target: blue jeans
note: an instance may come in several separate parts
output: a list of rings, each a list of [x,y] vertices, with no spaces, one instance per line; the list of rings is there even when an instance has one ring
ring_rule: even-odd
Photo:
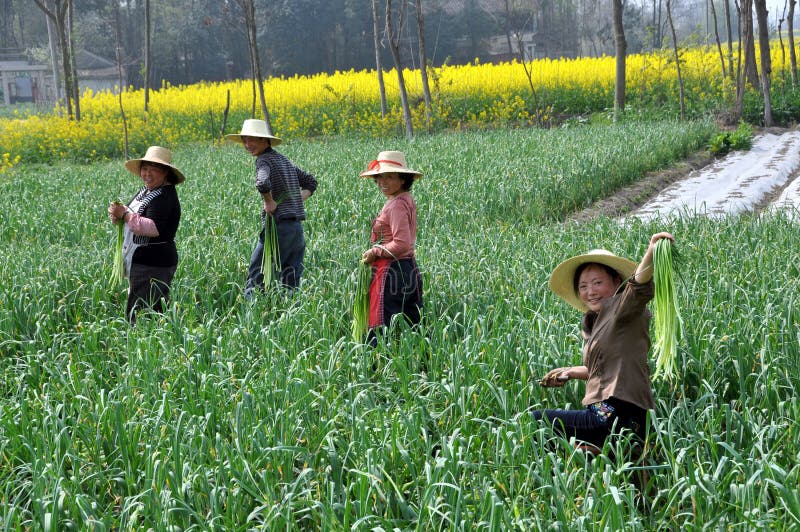
[[[538,420],[544,420],[551,424],[555,432],[567,438],[573,437],[578,440],[590,443],[598,447],[602,447],[606,439],[611,434],[616,420],[616,432],[625,427],[632,431],[639,437],[643,439],[646,420],[646,411],[633,404],[612,397],[601,403],[613,408],[613,412],[598,413],[597,408],[591,405],[581,410],[574,410],[554,409],[534,411],[532,415]]]
[[[278,244],[281,263],[280,278],[281,282],[285,287],[293,289],[298,287],[303,270],[303,263],[306,246],[301,222],[293,220],[287,221],[277,221],[277,230]],[[261,268],[262,264],[264,248],[265,230],[262,228],[255,248],[251,256],[245,288],[245,296],[249,298],[257,288],[264,289],[264,276]]]

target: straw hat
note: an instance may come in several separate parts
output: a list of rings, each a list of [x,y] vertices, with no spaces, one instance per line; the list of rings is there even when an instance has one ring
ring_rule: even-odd
[[[604,249],[594,249],[585,254],[573,257],[562,262],[554,269],[550,277],[549,284],[552,291],[573,307],[582,312],[586,312],[589,310],[575,291],[574,279],[576,271],[581,265],[588,263],[597,263],[605,265],[617,271],[622,279],[625,280],[632,276],[636,269],[638,264],[628,259],[616,255]]]
[[[237,142],[241,144],[243,143],[242,137],[245,136],[266,138],[270,140],[270,146],[278,146],[283,140],[274,136],[264,120],[254,119],[248,119],[244,121],[240,134],[228,134],[224,137],[230,141]]]
[[[185,177],[181,171],[171,163],[172,157],[172,153],[169,149],[158,146],[150,146],[147,150],[145,156],[139,159],[134,159],[130,160],[125,163],[125,168],[130,172],[138,177],[140,173],[141,162],[150,162],[165,166],[170,168],[174,176],[173,180],[174,184],[179,184],[185,181]]]
[[[360,173],[360,177],[370,177],[385,173],[394,173],[411,174],[415,180],[422,176],[422,173],[408,168],[406,162],[405,155],[399,151],[383,151],[378,154],[377,159],[370,162],[366,171]]]

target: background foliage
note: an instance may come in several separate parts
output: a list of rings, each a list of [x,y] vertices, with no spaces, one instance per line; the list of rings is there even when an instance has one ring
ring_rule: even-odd
[[[594,115],[603,118],[613,100],[614,57],[534,61],[532,65],[536,98],[531,91],[521,63],[475,64],[432,69],[435,114],[431,123],[426,119],[420,80],[416,71],[405,70],[404,75],[414,102],[412,113],[416,129],[455,130],[538,125],[553,127],[570,120],[583,121]],[[386,74],[387,90],[391,106],[387,117],[381,118],[376,78],[374,71],[351,71],[271,79],[264,84],[274,132],[282,138],[321,137],[337,134],[374,137],[402,135],[402,115],[395,73]],[[128,127],[131,154],[142,153],[151,143],[174,147],[195,141],[220,139],[225,109],[230,95],[230,108],[224,132],[238,132],[243,120],[253,116],[253,87],[250,81],[239,80],[234,82],[206,83],[174,87],[167,84],[150,95],[150,112],[144,115],[142,91],[126,91],[122,96]],[[43,116],[22,112],[10,118],[0,118],[0,156],[6,152],[9,158],[0,171],[12,166],[15,161],[49,163],[59,160],[81,162],[113,158],[124,154],[124,136],[118,96],[106,92],[86,95],[81,102],[83,120],[76,122],[60,116]],[[676,72],[668,57],[660,53],[628,56],[628,115],[667,118],[680,116]],[[732,106],[734,86],[721,74],[721,64],[715,48],[695,48],[684,51],[682,69],[688,115],[696,118],[713,115]],[[772,86],[777,116],[785,120],[795,119],[800,111],[797,89],[779,81],[787,74],[777,65],[781,51],[777,45],[773,51],[776,83]],[[744,119],[757,125],[761,120],[761,99],[754,93],[748,95]]]
[[[484,63],[505,50],[490,43],[491,39],[505,40],[506,31],[533,31],[536,19],[542,21],[535,29],[549,44],[538,49],[539,57],[591,57],[614,54],[610,6],[601,2],[550,0],[546,2],[483,0],[423,0],[428,58],[434,66],[470,63],[477,58]],[[367,0],[255,0],[261,63],[266,74],[276,77],[375,68],[371,3]],[[152,78],[175,85],[248,78],[251,74],[243,17],[237,0],[161,0],[151,3],[152,25]],[[136,88],[143,87],[144,1],[83,0],[73,3],[75,15],[74,46],[115,61],[114,3],[120,6],[120,51],[127,80]],[[0,5],[0,47],[25,49],[45,61],[49,56],[45,17],[32,0],[4,0]],[[664,43],[664,6],[654,15],[652,2],[625,2],[625,23],[629,54],[661,48]],[[672,3],[679,39],[693,45],[710,44],[713,31],[707,18],[708,4],[703,0],[681,0]],[[404,66],[419,67],[414,9],[409,7],[401,48]],[[382,53],[383,65],[391,65],[391,55],[384,39]],[[384,0],[380,0],[380,27],[382,32]],[[719,7],[719,26],[721,32],[726,25]],[[732,36],[738,35],[737,21],[734,15]]]

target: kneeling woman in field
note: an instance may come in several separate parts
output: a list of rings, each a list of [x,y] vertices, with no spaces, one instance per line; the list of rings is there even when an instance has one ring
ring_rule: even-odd
[[[582,358],[583,365],[552,369],[540,382],[545,387],[561,387],[570,379],[586,380],[586,387],[582,410],[542,410],[533,412],[535,418],[550,423],[557,432],[600,448],[615,426],[617,431],[626,428],[644,438],[646,411],[655,407],[651,389],[648,356],[650,346],[648,302],[654,297],[653,272],[653,250],[660,239],[675,240],[671,234],[662,232],[652,236],[642,261],[638,264],[604,250],[593,250],[586,254],[573,257],[559,264],[551,274],[549,287],[564,301],[584,313],[581,326],[584,343]]]
[[[144,185],[126,206],[115,202],[109,206],[108,213],[113,223],[124,223],[124,245],[123,250],[126,274],[130,283],[125,316],[135,324],[136,312],[141,308],[146,307],[159,312],[163,311],[162,302],[168,299],[170,286],[177,267],[178,255],[174,238],[180,222],[181,208],[175,186],[186,180],[181,171],[171,164],[172,154],[169,149],[151,145],[143,158],[130,160],[125,163],[126,170],[142,179]]]
[[[422,282],[415,259],[415,247],[417,228],[417,211],[416,204],[410,191],[415,180],[423,175],[407,167],[404,153],[396,151],[379,152],[377,159],[370,162],[367,169],[359,176],[373,179],[380,191],[386,198],[386,202],[372,225],[371,247],[363,253],[362,261],[372,266],[373,275],[369,290],[368,343],[376,343],[376,328],[390,325],[393,315],[401,314],[413,326],[421,321],[420,311],[422,304]]]

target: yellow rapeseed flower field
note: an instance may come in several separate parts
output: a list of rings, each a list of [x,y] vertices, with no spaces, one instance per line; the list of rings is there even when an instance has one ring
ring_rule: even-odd
[[[531,75],[530,83],[521,63],[451,65],[430,69],[435,109],[433,123],[427,124],[419,71],[404,70],[404,76],[413,106],[412,113],[415,128],[468,128],[548,124],[555,118],[597,112],[613,107],[614,58],[606,56],[597,58],[543,59],[529,63]],[[387,71],[384,76],[390,109],[382,119],[375,71],[350,71],[327,74],[273,78],[264,81],[266,99],[275,133],[286,139],[340,134],[373,135],[400,134],[403,130],[396,71]],[[165,85],[150,92],[149,112],[145,116],[142,90],[125,90],[122,95],[131,152],[137,154],[153,143],[173,147],[188,142],[220,139],[223,116],[230,95],[230,106],[224,133],[235,132],[245,118],[262,114],[250,79],[229,82],[201,83],[188,86]],[[52,162],[61,158],[78,162],[119,157],[124,149],[123,123],[119,96],[110,92],[86,92],[81,99],[82,121],[65,119],[63,109],[56,109],[53,115],[0,119],[0,172],[5,172],[19,162]],[[677,76],[671,51],[627,57],[627,103],[634,109],[677,109]],[[721,62],[715,47],[682,50],[682,72],[690,112],[705,112],[730,97],[731,84],[723,79]],[[781,55],[779,48],[773,51],[775,65]]]

